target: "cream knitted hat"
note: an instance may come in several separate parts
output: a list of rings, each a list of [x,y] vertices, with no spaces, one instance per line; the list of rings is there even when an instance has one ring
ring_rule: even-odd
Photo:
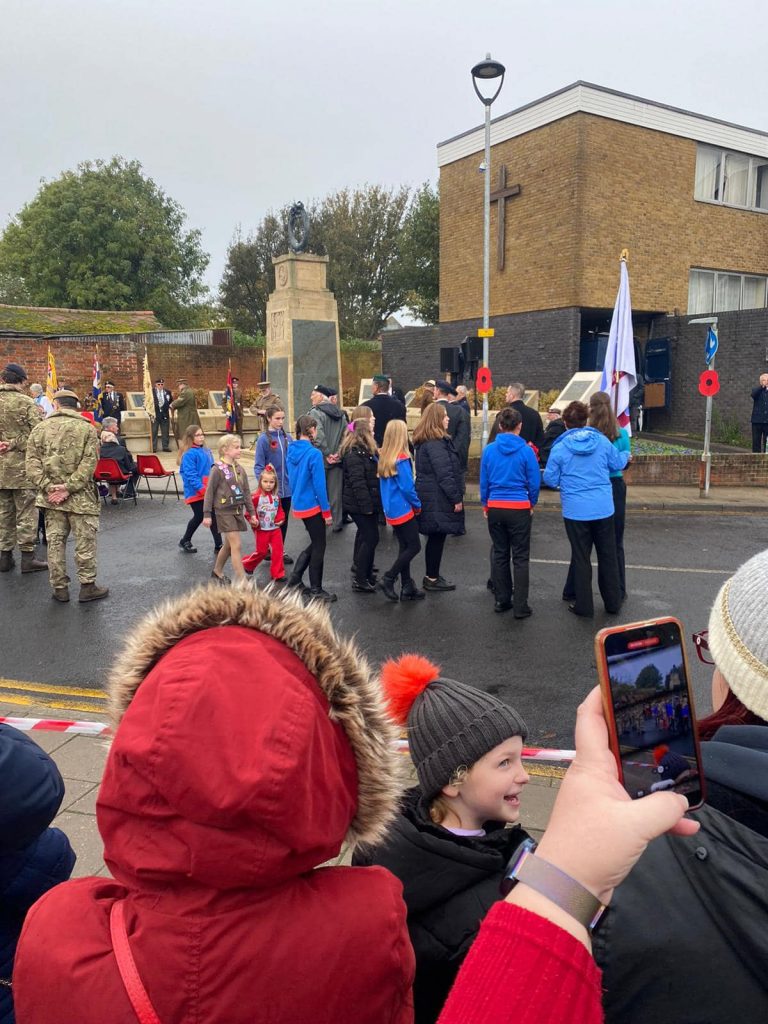
[[[708,641],[713,660],[734,694],[748,710],[768,721],[768,550],[755,556],[741,566],[719,591],[710,615]]]

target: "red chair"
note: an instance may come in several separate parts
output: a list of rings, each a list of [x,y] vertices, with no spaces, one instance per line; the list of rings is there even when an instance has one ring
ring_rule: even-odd
[[[131,474],[124,474],[117,461],[109,458],[99,458],[92,477],[98,482],[116,486],[125,485],[131,481]],[[137,504],[136,489],[132,488],[132,493],[128,495],[118,492],[118,500],[123,501],[132,499],[135,505]],[[107,494],[102,495],[106,506]]]
[[[176,473],[172,470],[165,470],[160,460],[155,454],[150,455],[137,455],[137,460],[139,477],[147,483],[147,491],[153,501],[153,494],[149,482],[150,478],[157,479],[168,478],[162,500],[164,502],[172,479],[174,484],[177,500],[180,499]]]

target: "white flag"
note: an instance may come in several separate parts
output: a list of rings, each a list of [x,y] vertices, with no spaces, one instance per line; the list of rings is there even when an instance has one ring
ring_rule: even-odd
[[[611,404],[615,411],[619,425],[624,428],[631,434],[629,407],[629,395],[637,383],[630,291],[626,261],[620,260],[620,283],[611,323],[600,389],[611,395]]]

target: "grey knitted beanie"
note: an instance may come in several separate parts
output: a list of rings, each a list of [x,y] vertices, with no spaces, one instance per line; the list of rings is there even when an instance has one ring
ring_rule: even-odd
[[[470,767],[493,748],[513,736],[527,737],[527,728],[523,719],[516,711],[493,696],[464,683],[441,677],[439,668],[418,655],[403,655],[399,660],[387,662],[382,669],[382,682],[392,715],[399,724],[407,725],[410,752],[424,797],[431,799],[448,783],[456,769],[463,766]]]
[[[766,598],[768,594],[768,550],[755,556],[741,566],[719,591],[710,615],[708,641],[714,662],[734,694],[748,710],[768,721],[768,626],[766,622]]]

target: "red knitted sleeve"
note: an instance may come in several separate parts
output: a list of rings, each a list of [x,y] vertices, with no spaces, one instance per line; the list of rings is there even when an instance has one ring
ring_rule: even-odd
[[[459,973],[437,1024],[600,1024],[604,1021],[601,999],[601,973],[585,947],[569,934],[551,922],[515,905],[500,900],[488,913]]]

